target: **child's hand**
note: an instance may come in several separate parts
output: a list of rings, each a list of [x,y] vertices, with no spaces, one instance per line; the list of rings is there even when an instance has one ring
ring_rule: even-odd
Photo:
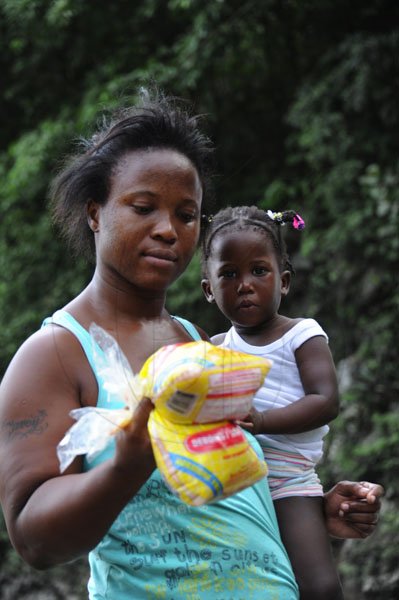
[[[254,408],[252,408],[250,412],[243,421],[237,420],[236,423],[244,429],[255,435],[262,433],[264,433],[263,426],[263,413]]]
[[[341,538],[364,538],[369,536],[374,530],[378,521],[381,504],[380,499],[384,494],[384,489],[381,485],[363,481],[357,482],[342,481],[337,484],[328,492],[324,494],[326,522],[327,528],[331,536]]]

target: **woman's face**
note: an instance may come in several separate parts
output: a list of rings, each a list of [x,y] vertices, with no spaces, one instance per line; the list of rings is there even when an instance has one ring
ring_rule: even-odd
[[[151,149],[131,152],[122,157],[112,177],[107,203],[101,207],[94,200],[88,204],[89,225],[95,233],[97,268],[110,284],[132,286],[139,289],[164,290],[184,271],[194,253],[199,238],[202,194],[202,186],[196,169],[185,155],[170,149]]]

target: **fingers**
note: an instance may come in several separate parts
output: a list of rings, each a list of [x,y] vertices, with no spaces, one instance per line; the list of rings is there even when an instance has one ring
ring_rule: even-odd
[[[254,428],[254,424],[250,422],[246,421],[244,421],[236,420],[235,423],[244,429],[249,430],[249,431]]]
[[[348,482],[344,482],[344,490],[347,495],[350,490],[353,494],[351,498],[347,496],[348,500],[341,503],[339,509],[339,516],[352,524],[354,528],[362,537],[366,537],[373,532],[378,522],[381,503],[380,499],[384,493],[384,488],[378,484],[363,481],[358,483]]]
[[[364,525],[360,524],[358,525],[352,525],[352,531],[357,534],[356,537],[364,539],[368,537],[373,533],[375,529],[375,525]]]
[[[154,407],[149,398],[143,398],[138,404],[128,425],[118,433],[116,440],[116,449],[115,460],[119,470],[125,470],[131,472],[136,468],[136,471],[141,469],[151,471],[155,465],[151,442],[148,431],[147,425],[149,416]]]
[[[369,524],[373,523],[377,523],[379,517],[378,510],[366,511],[362,510],[365,506],[366,508],[370,506],[365,503],[356,507],[351,506],[349,511],[340,511],[339,516],[347,521],[356,522],[363,522]]]
[[[142,423],[142,422],[146,423],[150,414],[154,407],[154,406],[150,398],[145,397],[141,399],[134,412],[133,419],[138,423]]]
[[[354,503],[349,507],[351,512],[347,512],[339,511],[339,515],[351,528],[355,532],[362,538],[368,537],[372,533],[373,533],[377,525],[379,517],[378,506],[375,504],[371,505],[364,501]]]
[[[351,526],[352,530],[357,532],[360,536],[364,538],[369,536],[372,532],[373,533],[376,528],[377,524],[377,520],[376,520],[369,523],[365,522],[355,522],[355,523],[351,521]]]
[[[366,497],[367,502],[371,504],[374,503],[385,494],[385,490],[381,485],[365,481],[361,481],[360,483],[364,488],[368,490]]]
[[[149,437],[147,425],[149,416],[154,407],[150,399],[148,398],[143,398],[137,406],[130,421],[129,422],[118,435],[118,439],[119,445],[124,444],[142,445],[149,444]]]
[[[350,498],[365,499],[371,505],[384,495],[385,491],[381,485],[365,481],[358,482],[346,481],[339,481],[333,489],[339,494],[344,497]]]
[[[360,496],[361,498],[365,497],[369,490],[368,488],[362,486],[361,483],[344,480],[337,483],[332,489],[333,491],[341,496],[351,498]]]
[[[372,503],[370,503],[365,500],[361,501],[342,502],[339,508],[339,517],[348,516],[360,515],[364,516],[368,514],[373,515],[377,515],[380,508],[380,502],[378,498]]]
[[[138,430],[139,431],[145,429],[150,414],[154,406],[151,400],[147,397],[143,397],[136,406],[132,415],[128,422],[123,426],[125,432]]]

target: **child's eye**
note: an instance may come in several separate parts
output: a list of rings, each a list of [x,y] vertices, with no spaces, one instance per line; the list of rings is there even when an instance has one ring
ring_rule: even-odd
[[[253,274],[258,276],[263,275],[267,272],[267,269],[265,267],[261,266],[257,266],[253,268]]]
[[[231,270],[224,270],[221,274],[222,278],[227,279],[231,279],[235,277],[236,273],[233,269],[229,269]]]

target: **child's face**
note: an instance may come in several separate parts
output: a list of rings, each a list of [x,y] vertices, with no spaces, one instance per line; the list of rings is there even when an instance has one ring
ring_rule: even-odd
[[[208,278],[202,281],[203,290],[209,302],[215,302],[224,315],[235,325],[252,328],[262,325],[274,317],[279,309],[281,298],[287,294],[289,289],[290,275],[288,271],[281,272],[274,247],[272,242],[266,233],[258,229],[242,229],[242,230],[217,234],[212,242],[207,266]]]

